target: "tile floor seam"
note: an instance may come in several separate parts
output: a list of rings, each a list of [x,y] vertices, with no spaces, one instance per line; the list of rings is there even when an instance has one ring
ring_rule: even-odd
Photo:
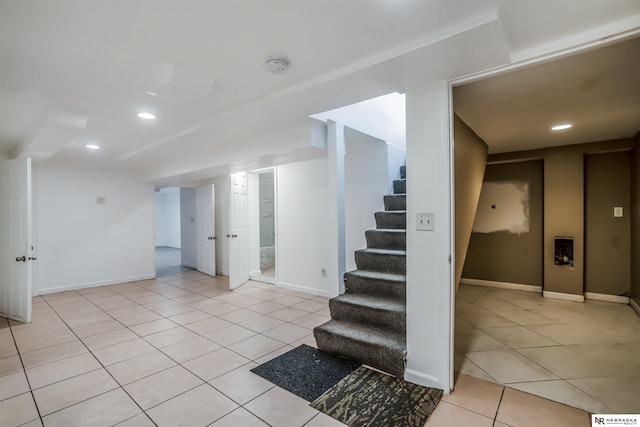
[[[118,388],[119,387],[131,400],[142,412],[146,414],[144,410],[140,405],[127,391],[98,358],[86,345],[77,335],[75,331],[73,331],[62,317],[58,315],[63,323],[65,324],[88,351],[102,368],[113,380],[118,386],[118,387],[100,394],[99,395],[105,394]],[[93,396],[85,400],[85,401],[90,399],[98,396]],[[82,402],[76,402],[72,405],[69,406],[69,407]],[[44,425],[43,417],[41,415],[41,421]],[[49,303],[49,305],[53,310],[53,308]],[[127,328],[126,326],[123,327]],[[35,402],[35,395],[34,400]]]
[[[30,394],[35,406],[37,414],[42,424],[42,417],[39,406],[35,398],[35,396],[31,387],[30,381],[27,375],[24,363],[22,359],[22,356],[18,348],[15,338],[14,332],[10,322],[8,322],[9,328],[17,353],[20,363],[22,367],[22,373],[25,377],[27,384],[29,388],[29,394]],[[35,421],[35,419],[27,421],[30,422]]]

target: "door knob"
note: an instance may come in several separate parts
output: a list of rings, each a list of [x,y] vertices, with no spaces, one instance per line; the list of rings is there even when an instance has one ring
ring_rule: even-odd
[[[24,256],[18,257],[16,257],[16,262],[26,262],[26,256],[22,255]]]
[[[239,237],[238,236],[237,234],[234,234],[230,237],[235,238]]]
[[[227,234],[226,237],[229,238],[231,237],[231,234]]]
[[[35,260],[38,258],[35,256],[27,258],[30,260]]]

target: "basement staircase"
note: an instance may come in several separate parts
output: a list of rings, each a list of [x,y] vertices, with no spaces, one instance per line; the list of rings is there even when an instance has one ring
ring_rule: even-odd
[[[319,349],[357,361],[403,379],[406,362],[406,166],[400,168],[401,179],[393,182],[394,195],[384,196],[385,211],[375,213],[376,229],[366,231],[367,248],[355,252],[356,270],[344,274],[345,293],[328,301],[332,320],[315,328],[314,335]]]

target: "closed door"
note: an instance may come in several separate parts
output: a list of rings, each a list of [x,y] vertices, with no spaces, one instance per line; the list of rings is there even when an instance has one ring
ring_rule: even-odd
[[[30,159],[17,159],[8,161],[0,161],[0,316],[26,323],[31,322],[32,286],[32,263],[35,259],[31,239],[31,166]]]
[[[196,214],[197,236],[197,270],[211,276],[215,276],[215,242],[216,238],[215,231],[215,209],[214,186],[212,184],[203,186],[197,188],[196,193],[196,205],[197,209]]]

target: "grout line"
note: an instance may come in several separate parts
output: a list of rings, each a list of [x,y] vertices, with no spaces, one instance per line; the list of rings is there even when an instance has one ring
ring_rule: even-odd
[[[40,409],[34,395],[33,390],[31,386],[29,378],[26,372],[25,366],[22,357],[22,355],[16,341],[13,329],[10,322],[7,318],[7,321],[16,350],[18,356],[22,367],[22,372],[25,377],[27,384],[29,388],[29,393],[30,393],[36,409],[40,422],[44,427],[44,425]]]
[[[495,413],[494,420],[492,426],[496,426],[495,425],[497,421],[498,423],[497,418],[502,401],[506,388],[507,387],[503,386],[501,396],[499,401],[498,406]]]

